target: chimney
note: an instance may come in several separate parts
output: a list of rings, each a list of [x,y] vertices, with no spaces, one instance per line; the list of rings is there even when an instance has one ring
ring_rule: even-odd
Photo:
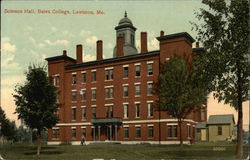
[[[63,50],[63,56],[67,56],[67,51],[65,50]]]
[[[147,32],[141,32],[141,53],[147,53],[148,52],[147,45]]]
[[[124,37],[120,36],[122,37],[117,37],[117,42],[116,55],[117,59],[119,57],[123,57],[124,55],[124,49],[123,51],[124,45]]]
[[[82,45],[80,44],[76,46],[76,52],[77,56],[76,54],[77,60],[77,64],[84,62],[82,60]]]
[[[164,31],[160,31],[160,37],[164,36]]]
[[[96,55],[98,61],[99,60],[103,60],[103,44],[102,40],[99,40],[95,43],[97,43],[97,48],[96,46],[97,52],[97,57]]]
[[[199,48],[199,42],[196,42],[196,48]]]

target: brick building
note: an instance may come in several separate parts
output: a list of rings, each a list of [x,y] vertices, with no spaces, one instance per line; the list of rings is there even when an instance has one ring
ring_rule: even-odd
[[[86,137],[86,143],[99,142],[118,142],[127,144],[142,143],[155,143],[168,144],[179,143],[179,128],[177,125],[177,120],[163,111],[154,108],[153,104],[157,97],[152,94],[153,84],[158,80],[160,64],[165,62],[174,54],[185,54],[191,56],[204,50],[198,46],[192,49],[192,44],[194,40],[187,32],[165,35],[162,30],[158,38],[160,50],[148,51],[147,46],[147,32],[141,32],[141,49],[139,52],[135,46],[135,35],[136,29],[126,14],[120,21],[116,29],[116,45],[114,48],[114,57],[109,59],[103,59],[102,40],[97,41],[96,61],[84,62],[82,54],[82,45],[76,45],[76,59],[67,56],[67,52],[64,50],[62,55],[47,58],[49,75],[53,80],[54,85],[57,86],[59,111],[58,109],[59,122],[56,126],[48,130],[48,144],[58,144],[66,142],[70,142],[73,144],[79,144],[83,135]],[[185,144],[195,139],[195,123],[205,121],[207,118],[206,105],[203,109],[194,109],[184,120],[182,124],[183,138]]]

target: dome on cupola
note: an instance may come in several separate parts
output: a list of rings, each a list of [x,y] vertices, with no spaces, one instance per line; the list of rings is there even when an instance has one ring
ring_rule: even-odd
[[[127,17],[127,12],[125,12],[124,18],[123,18],[119,21],[119,25],[128,24],[133,25],[131,20],[128,18]]]

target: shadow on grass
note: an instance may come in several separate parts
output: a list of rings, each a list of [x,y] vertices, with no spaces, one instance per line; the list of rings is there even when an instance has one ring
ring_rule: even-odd
[[[60,154],[64,153],[61,151],[41,151],[42,152],[39,154],[45,155],[52,155]],[[34,152],[29,152],[23,153],[26,155],[35,155],[38,153],[36,152],[32,151]]]

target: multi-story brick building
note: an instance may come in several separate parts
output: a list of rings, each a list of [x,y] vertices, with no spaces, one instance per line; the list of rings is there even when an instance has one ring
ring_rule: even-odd
[[[58,144],[64,142],[70,142],[73,144],[79,144],[83,135],[86,137],[86,143],[103,141],[108,142],[112,141],[130,144],[143,142],[167,144],[179,142],[179,128],[177,124],[177,120],[170,115],[165,111],[161,111],[152,106],[157,98],[152,92],[153,84],[158,80],[160,64],[163,63],[175,54],[185,54],[191,57],[195,53],[202,52],[203,48],[192,48],[192,44],[194,40],[187,32],[165,35],[162,30],[158,38],[160,50],[148,51],[147,46],[147,32],[141,32],[141,51],[138,52],[135,46],[135,33],[136,29],[125,13],[125,17],[121,19],[117,27],[115,27],[116,33],[116,45],[114,49],[114,57],[109,59],[103,59],[102,40],[97,40],[97,50],[96,61],[86,62],[82,59],[82,45],[76,45],[76,59],[69,57],[64,49],[63,55],[47,58],[49,76],[53,78],[53,82],[58,90],[58,99],[59,111],[58,109],[59,122],[56,126],[48,130],[48,144]],[[194,109],[184,120],[181,127],[185,144],[195,139],[195,125],[197,122],[206,121],[206,106],[201,109]]]

